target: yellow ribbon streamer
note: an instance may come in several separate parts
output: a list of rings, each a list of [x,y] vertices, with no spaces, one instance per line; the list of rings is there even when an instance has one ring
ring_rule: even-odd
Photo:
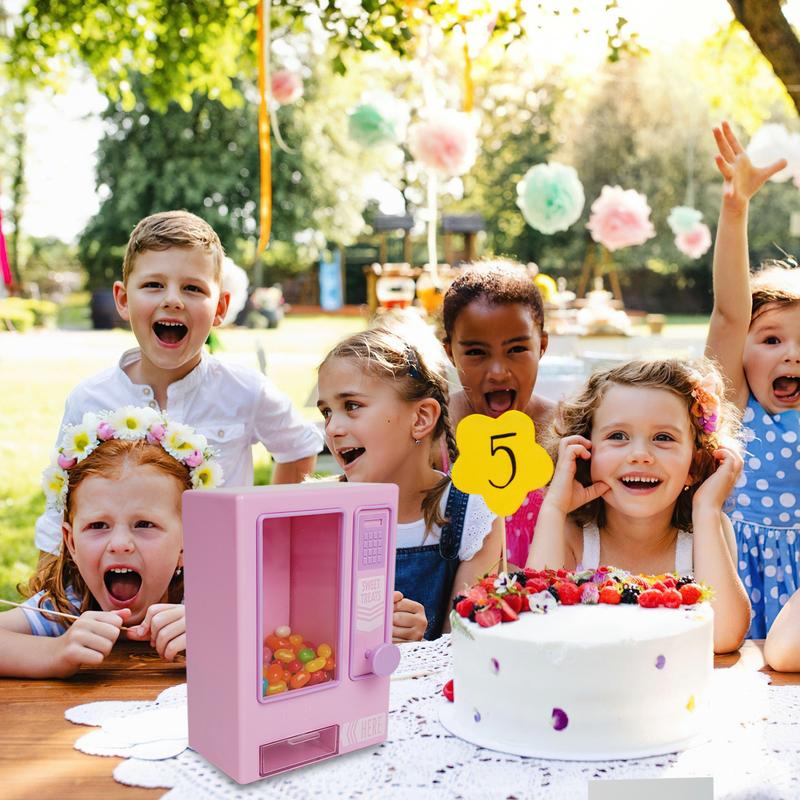
[[[466,24],[462,28],[464,36],[463,52],[464,56],[464,98],[463,107],[465,112],[472,112],[474,105],[474,84],[472,76],[472,62],[469,51],[469,47],[467,37]]]
[[[268,245],[271,231],[272,211],[271,150],[270,133],[270,117],[268,109],[270,88],[269,81],[270,15],[270,0],[260,0],[258,8],[258,33],[259,67],[258,78],[259,98],[258,130],[260,165],[260,230],[257,253],[262,252]]]

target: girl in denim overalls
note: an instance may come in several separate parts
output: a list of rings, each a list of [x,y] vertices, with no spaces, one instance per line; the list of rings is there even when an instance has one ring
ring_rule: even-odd
[[[437,366],[442,364],[441,349],[433,337],[424,344],[410,344],[416,325],[407,329],[376,328],[350,336],[328,353],[319,370],[319,408],[324,417],[327,445],[344,471],[345,481],[397,483],[399,489],[395,591],[394,639],[408,640],[435,639],[448,629],[448,612],[457,589],[472,583],[496,566],[500,557],[503,520],[492,514],[481,496],[464,494],[452,486],[449,477],[431,467],[431,447],[442,436],[447,442],[451,460],[456,459],[455,442],[447,410],[447,382]],[[422,607],[427,621],[422,624]]]

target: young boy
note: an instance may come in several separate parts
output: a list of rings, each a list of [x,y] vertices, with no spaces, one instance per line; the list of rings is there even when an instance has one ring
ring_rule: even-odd
[[[220,324],[227,310],[229,294],[221,289],[223,249],[218,236],[206,222],[185,210],[156,213],[140,221],[130,236],[123,264],[122,280],[114,283],[114,298],[121,317],[129,321],[139,346],[124,353],[117,365],[81,382],[68,396],[60,429],[80,422],[85,412],[146,405],[169,412],[171,418],[192,426],[219,451],[226,486],[244,486],[253,484],[252,445],[260,441],[274,457],[273,483],[300,482],[314,467],[323,439],[315,424],[303,421],[287,397],[257,371],[220,360],[203,352],[210,329]],[[61,541],[61,517],[52,511],[44,513],[36,523],[36,543],[39,549],[57,554]]]

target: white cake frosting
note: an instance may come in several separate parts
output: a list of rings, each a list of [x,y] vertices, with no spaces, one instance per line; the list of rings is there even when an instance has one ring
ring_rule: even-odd
[[[454,700],[443,709],[442,722],[454,734],[487,748],[523,755],[572,760],[600,760],[641,757],[678,751],[702,739],[707,726],[710,683],[713,666],[713,611],[708,603],[678,608],[642,608],[637,605],[560,605],[545,614],[524,613],[515,621],[484,628],[466,619],[455,618],[452,637]]]

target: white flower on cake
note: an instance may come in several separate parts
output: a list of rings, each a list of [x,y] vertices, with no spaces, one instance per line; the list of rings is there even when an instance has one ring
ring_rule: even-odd
[[[494,582],[494,586],[498,593],[506,593],[516,585],[517,581],[516,575],[509,576],[506,572],[500,572]]]
[[[539,613],[543,614],[556,607],[558,604],[556,600],[548,590],[545,590],[528,596],[528,602],[530,610],[535,613]]]

